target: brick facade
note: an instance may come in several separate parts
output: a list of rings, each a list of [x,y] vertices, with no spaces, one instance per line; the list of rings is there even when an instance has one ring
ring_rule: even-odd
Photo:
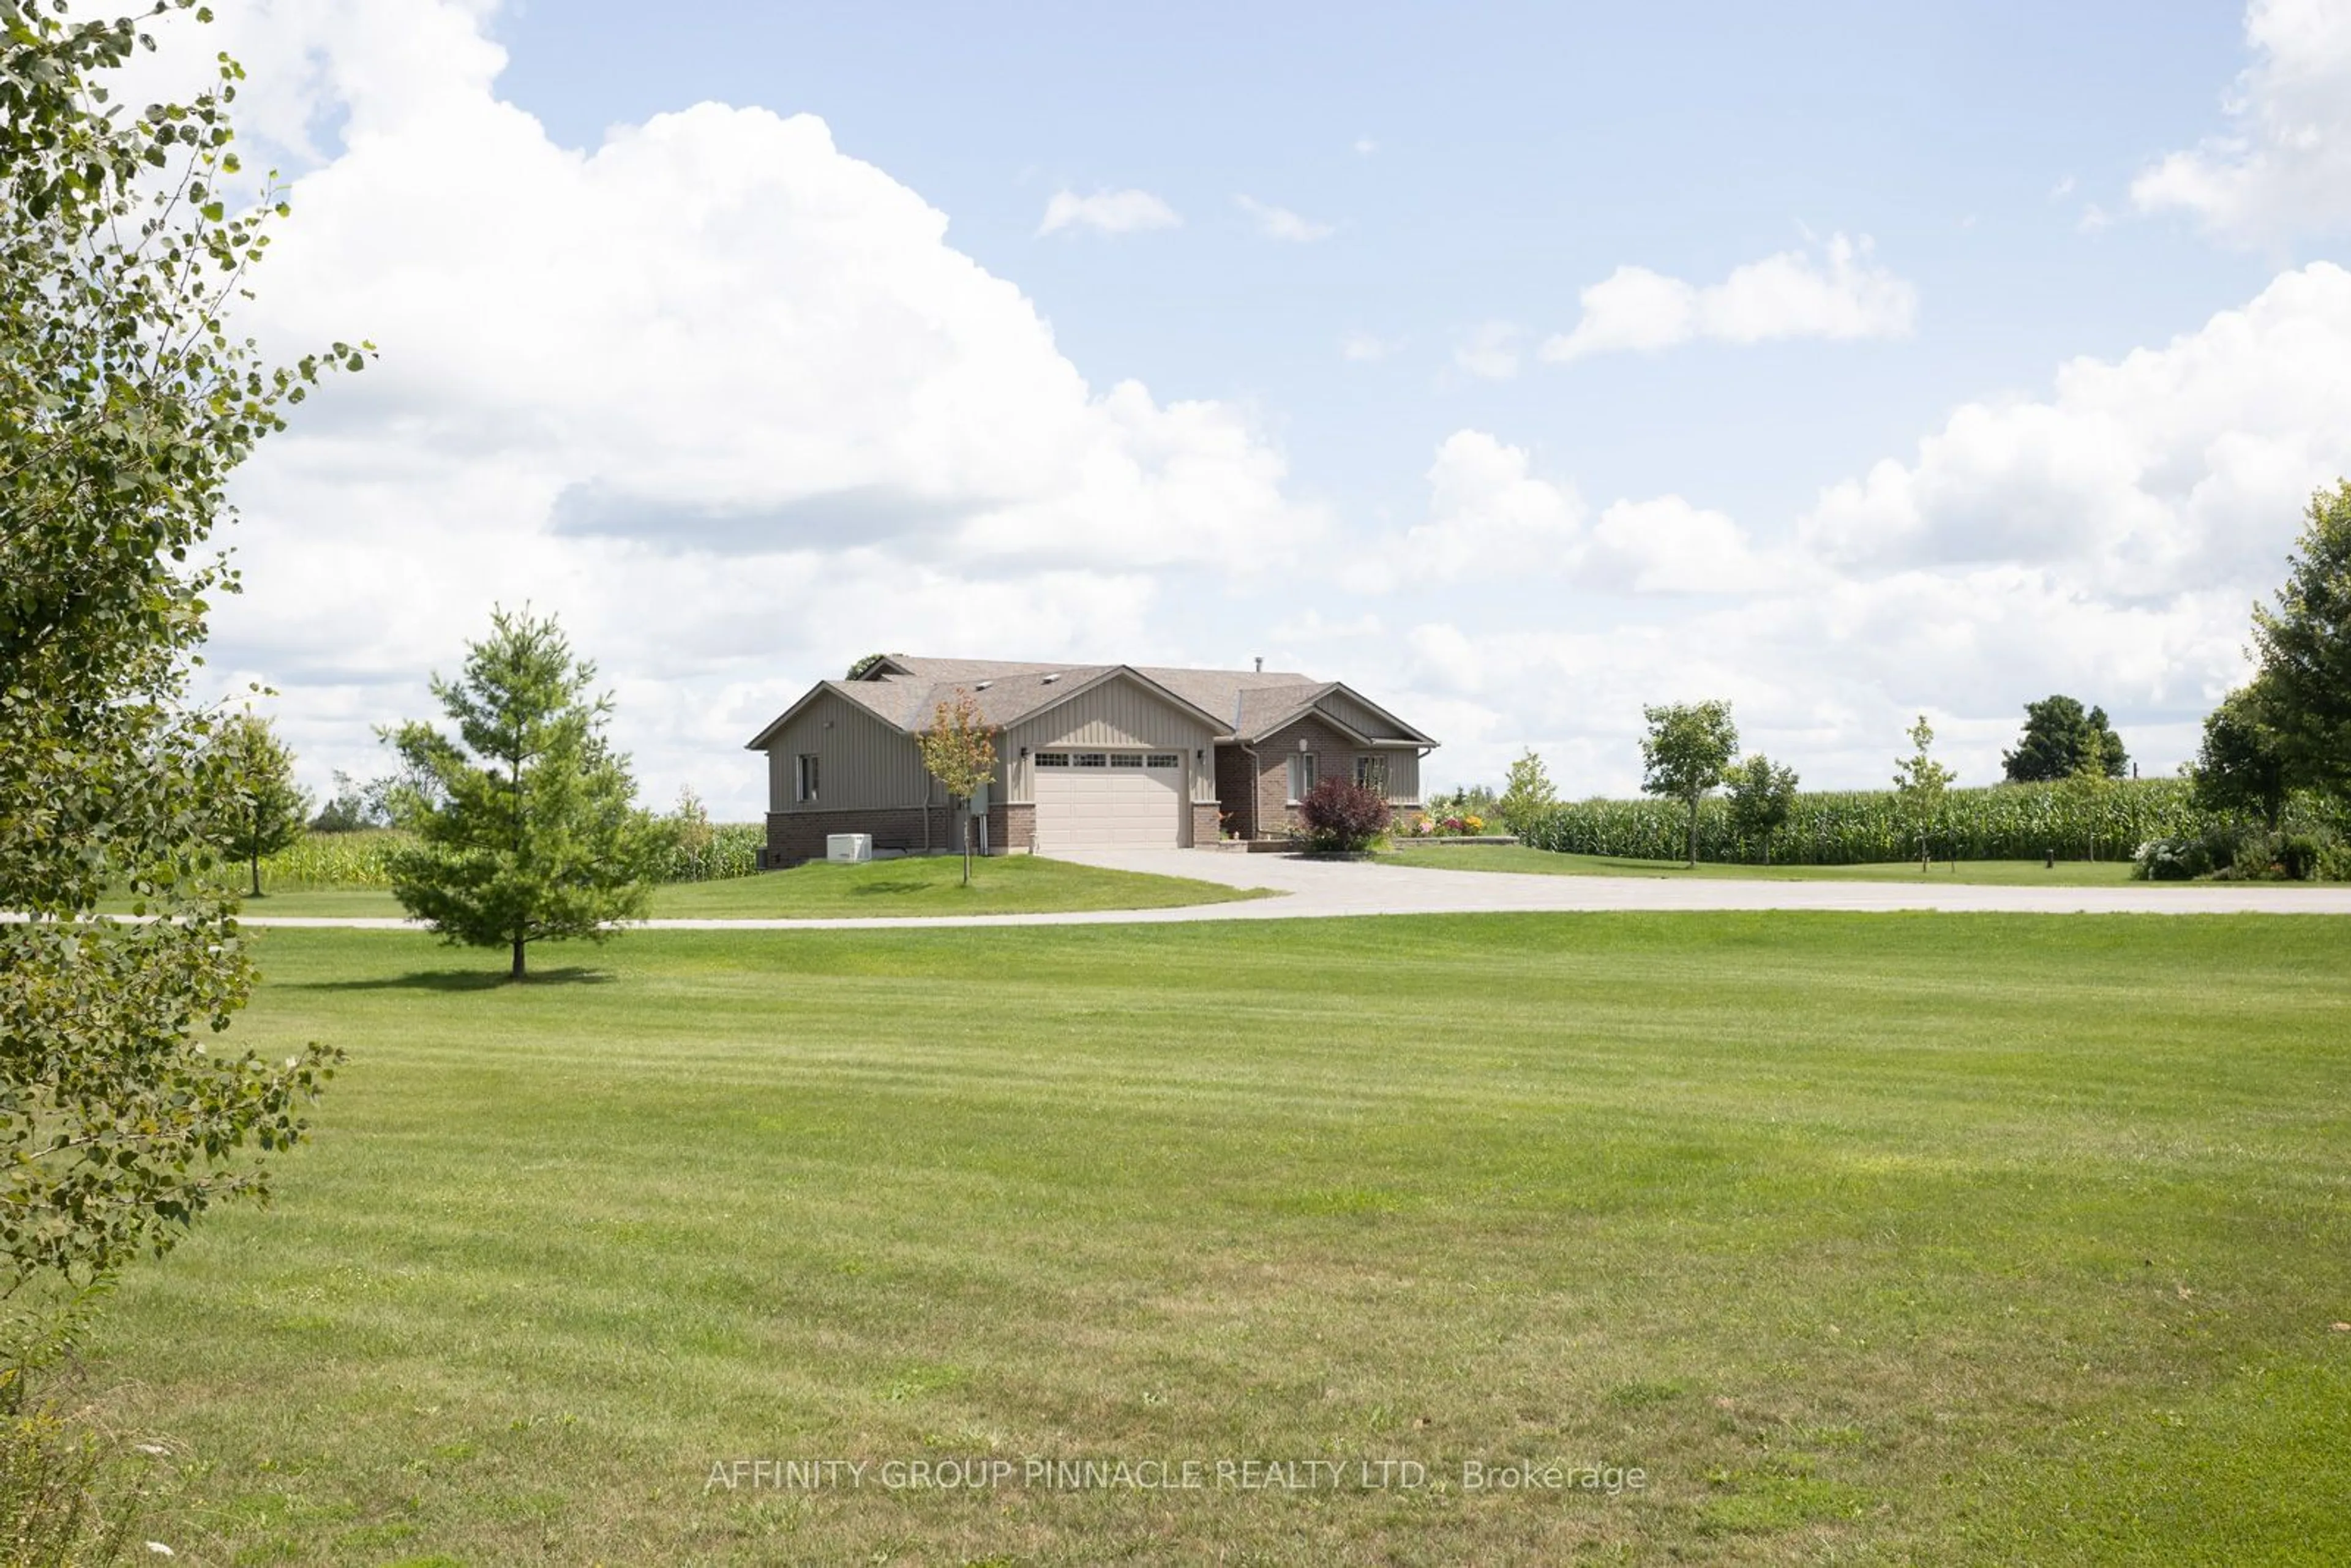
[[[1216,789],[1225,826],[1239,838],[1254,837],[1257,831],[1256,814],[1252,807],[1255,791],[1250,756],[1238,744],[1224,744],[1217,747],[1215,763]],[[1216,842],[1218,833],[1203,840],[1196,836],[1196,842]]]
[[[944,806],[883,809],[774,812],[767,816],[767,847],[760,862],[764,869],[775,869],[824,858],[830,834],[871,833],[876,852],[952,852],[959,849],[961,814]],[[1026,852],[1034,846],[1034,805],[998,803],[987,813],[987,842],[990,854]]]
[[[1299,754],[1301,737],[1317,762],[1317,781],[1332,776],[1352,779],[1358,748],[1355,742],[1311,714],[1259,741],[1256,748],[1261,763],[1257,793],[1259,833],[1271,833],[1301,825],[1297,809],[1289,802],[1289,773],[1290,758]]]
[[[1217,782],[1223,810],[1236,833],[1244,837],[1269,837],[1301,824],[1298,810],[1290,802],[1289,790],[1290,760],[1299,754],[1301,737],[1317,762],[1316,780],[1335,777],[1353,780],[1356,758],[1367,750],[1315,715],[1311,714],[1255,743],[1256,768],[1252,774],[1249,754],[1235,744],[1219,745],[1217,757]]]
[[[1216,844],[1221,836],[1220,810],[1217,802],[1193,802],[1192,807],[1192,828],[1191,843],[1197,848]]]

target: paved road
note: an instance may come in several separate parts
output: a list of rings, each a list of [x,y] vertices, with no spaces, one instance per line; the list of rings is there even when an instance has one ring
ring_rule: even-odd
[[[797,929],[1134,924],[1486,912],[1780,910],[2149,914],[2351,914],[2351,885],[2134,884],[2103,887],[1986,886],[1946,883],[1636,877],[1587,877],[1458,871],[1204,851],[1137,850],[1071,853],[1066,858],[1099,866],[1275,890],[1280,897],[1164,909],[939,917],[648,921],[650,929]],[[409,923],[389,919],[256,916],[245,925],[399,929]]]

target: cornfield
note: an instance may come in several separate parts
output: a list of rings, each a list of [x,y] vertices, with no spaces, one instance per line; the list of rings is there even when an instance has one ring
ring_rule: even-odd
[[[339,833],[308,833],[288,849],[262,861],[264,885],[275,889],[389,888],[389,857],[393,850],[410,841],[411,835],[400,830],[383,829]],[[765,828],[758,823],[712,823],[708,841],[697,854],[679,841],[669,845],[661,880],[667,883],[699,882],[749,876],[758,870],[758,854],[765,842]]]
[[[661,880],[669,883],[705,882],[750,876],[758,871],[758,856],[766,842],[766,827],[754,823],[711,823],[709,843],[697,854],[682,843],[671,846],[668,865]]]
[[[391,851],[409,841],[410,835],[398,830],[380,829],[338,833],[308,832],[288,848],[262,860],[263,884],[272,889],[320,888],[384,888],[390,885],[388,862]]]
[[[2073,783],[2008,785],[1949,791],[1927,834],[1935,858],[1949,860],[2103,859],[2129,857],[2147,840],[2188,836],[2213,826],[2213,819],[2194,806],[2184,779],[2146,779],[2087,788]],[[1768,859],[1782,864],[1843,864],[1894,862],[1919,857],[1918,836],[1893,790],[1800,793],[1784,825],[1770,838]],[[1683,858],[1687,807],[1674,800],[1591,800],[1555,806],[1520,835],[1527,845],[1556,852],[1656,860]],[[1760,862],[1767,858],[1763,842],[1740,842],[1723,798],[1702,800],[1697,825],[1699,860]]]

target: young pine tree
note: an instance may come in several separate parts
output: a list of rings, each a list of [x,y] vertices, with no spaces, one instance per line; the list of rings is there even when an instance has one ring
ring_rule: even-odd
[[[553,618],[534,619],[527,609],[517,616],[495,611],[491,636],[469,646],[461,677],[452,682],[434,676],[431,688],[457,730],[454,737],[415,720],[386,733],[411,780],[396,790],[396,815],[418,838],[392,859],[392,890],[406,908],[452,944],[507,947],[512,980],[524,980],[528,943],[577,938],[601,942],[614,934],[613,923],[643,917],[666,838],[658,821],[636,805],[626,758],[612,752],[603,735],[610,698],[586,696],[595,669],[577,661]]]

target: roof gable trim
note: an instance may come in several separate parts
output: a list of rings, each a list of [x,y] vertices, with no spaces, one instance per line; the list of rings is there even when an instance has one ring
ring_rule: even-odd
[[[1031,722],[1082,695],[1122,676],[1144,687],[1149,694],[1205,723],[1213,734],[1224,733],[1225,722],[1128,664],[1118,664],[1102,671],[1066,691],[1056,691],[1050,699],[1004,721],[1003,728]]]
[[[1437,743],[1342,682],[1329,682],[1315,690],[1309,698],[1271,723],[1264,725],[1244,738],[1253,743],[1294,722],[1310,712],[1361,744],[1376,746],[1384,743],[1379,738],[1365,735],[1359,728],[1322,706],[1325,698],[1334,694],[1342,694],[1394,726],[1397,735],[1406,743],[1433,748]]]

